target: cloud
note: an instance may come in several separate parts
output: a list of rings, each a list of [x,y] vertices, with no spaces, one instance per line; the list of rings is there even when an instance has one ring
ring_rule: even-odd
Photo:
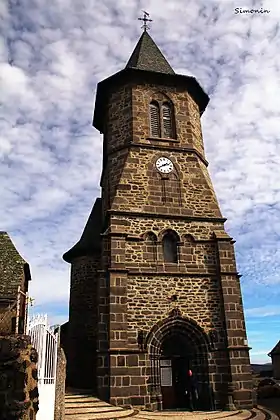
[[[267,356],[267,354],[266,350],[260,350],[262,351],[258,351],[254,352],[254,351],[249,354],[252,356]]]
[[[252,308],[246,309],[246,315],[248,318],[263,317],[268,317],[280,315],[280,306],[264,306],[266,307],[262,307]]]

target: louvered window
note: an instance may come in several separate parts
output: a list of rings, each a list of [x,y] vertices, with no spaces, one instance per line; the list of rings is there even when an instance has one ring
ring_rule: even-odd
[[[172,112],[170,104],[166,103],[165,102],[162,106],[163,130],[163,137],[167,138],[171,138],[173,137],[172,122]]]
[[[159,106],[156,102],[152,102],[150,105],[150,118],[151,132],[151,136],[154,137],[160,137],[160,113]]]
[[[175,138],[174,128],[173,109],[172,104],[167,102],[161,103],[162,102],[152,101],[150,104],[150,123],[151,137],[168,138]]]

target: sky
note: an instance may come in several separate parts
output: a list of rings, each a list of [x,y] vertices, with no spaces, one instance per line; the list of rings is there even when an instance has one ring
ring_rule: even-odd
[[[30,313],[48,313],[51,323],[63,323],[68,316],[70,266],[61,257],[79,239],[96,197],[100,194],[99,186],[102,158],[102,138],[98,131],[91,127],[96,84],[124,67],[141,34],[141,23],[136,19],[142,16],[142,10],[148,10],[153,21],[150,25],[150,34],[177,74],[194,75],[210,97],[210,102],[202,118],[202,126],[209,169],[223,214],[227,219],[226,230],[236,241],[235,248],[242,289],[251,358],[254,363],[270,362],[267,354],[280,338],[280,133],[280,30],[280,2],[276,0],[242,2],[238,0],[171,0],[164,2],[157,0],[105,0],[101,2],[96,0],[1,0],[0,5],[0,181],[1,188],[0,230],[7,231],[20,253],[30,265],[32,276],[29,293],[35,301]],[[253,9],[261,12],[245,13],[245,9]]]

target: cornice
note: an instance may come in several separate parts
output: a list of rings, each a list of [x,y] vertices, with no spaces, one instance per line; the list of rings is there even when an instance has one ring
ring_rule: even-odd
[[[192,153],[196,155],[205,165],[207,167],[209,163],[208,162],[201,153],[196,150],[195,148],[187,147],[182,147],[166,145],[161,145],[141,143],[137,143],[132,141],[131,143],[128,143],[109,152],[106,153],[108,157],[117,153],[123,150],[129,149],[132,148],[149,149],[156,150],[166,150],[178,153]],[[159,137],[158,142],[163,141]],[[175,143],[174,141],[173,139],[173,143]],[[164,141],[166,141],[165,138]],[[177,141],[176,144],[178,143]]]
[[[188,222],[195,221],[199,222],[218,223],[224,223],[228,220],[225,218],[208,217],[196,216],[190,216],[174,214],[154,213],[143,212],[131,211],[121,210],[109,209],[111,210],[107,210],[107,213],[111,215],[122,216],[128,216],[140,218],[154,218],[158,219],[162,218],[165,219],[182,220]]]

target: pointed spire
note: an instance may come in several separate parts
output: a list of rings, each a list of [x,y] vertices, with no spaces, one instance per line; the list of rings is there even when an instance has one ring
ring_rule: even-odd
[[[132,68],[142,70],[151,71],[169,74],[175,74],[174,70],[171,67],[155,43],[150,36],[147,31],[144,31],[141,36],[125,68]]]

